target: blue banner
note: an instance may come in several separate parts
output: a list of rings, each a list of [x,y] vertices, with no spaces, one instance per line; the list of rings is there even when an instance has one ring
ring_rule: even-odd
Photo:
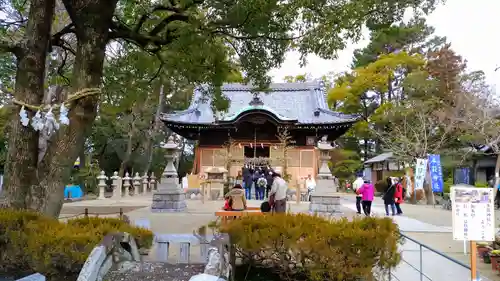
[[[470,168],[466,167],[461,167],[463,168],[456,168],[454,171],[454,179],[453,183],[456,184],[466,184],[470,185],[471,184],[470,175]]]
[[[443,183],[442,167],[440,161],[440,155],[432,154],[430,154],[428,160],[429,158],[429,166],[431,179],[431,183],[433,192],[443,192],[444,182]]]

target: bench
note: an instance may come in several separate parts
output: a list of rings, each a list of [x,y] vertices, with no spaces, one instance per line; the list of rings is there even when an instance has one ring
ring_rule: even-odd
[[[258,211],[254,209],[249,209],[242,211],[223,211],[225,210],[217,211],[215,212],[215,216],[221,218],[221,222],[222,224],[226,224],[231,220],[239,217],[246,216],[256,216],[265,214],[261,212],[259,207]]]

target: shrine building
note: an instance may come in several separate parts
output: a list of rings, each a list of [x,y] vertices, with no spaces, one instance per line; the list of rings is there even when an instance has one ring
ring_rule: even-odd
[[[356,115],[349,115],[331,111],[327,105],[325,88],[323,82],[308,82],[304,83],[279,83],[271,84],[267,93],[251,93],[252,87],[248,85],[236,84],[223,84],[222,91],[230,101],[227,112],[214,114],[210,105],[210,100],[204,97],[200,90],[195,90],[190,106],[185,110],[169,114],[162,114],[161,119],[172,131],[188,139],[198,141],[195,150],[195,161],[192,172],[199,175],[211,168],[225,168],[228,172],[228,176],[236,177],[245,163],[258,166],[269,165],[281,173],[286,173],[291,186],[295,186],[300,179],[310,174],[314,176],[318,173],[319,152],[315,147],[319,139],[327,134],[329,141],[333,141],[343,134],[360,118]]]

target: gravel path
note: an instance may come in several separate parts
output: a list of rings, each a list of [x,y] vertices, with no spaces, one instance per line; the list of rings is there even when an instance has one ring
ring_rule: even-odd
[[[111,271],[102,279],[108,281],[161,281],[188,281],[193,276],[204,272],[204,265],[200,264],[172,264],[153,262],[130,262],[125,264],[121,271],[117,270]]]

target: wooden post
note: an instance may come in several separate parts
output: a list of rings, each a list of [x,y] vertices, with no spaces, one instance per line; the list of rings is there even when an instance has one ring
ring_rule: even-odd
[[[477,281],[477,253],[476,242],[474,241],[470,241],[470,250],[471,256],[470,254],[471,261],[470,259],[471,267],[471,280],[473,281]]]
[[[299,204],[300,204],[301,200],[301,192],[300,188],[301,190],[300,182],[298,182],[296,186],[296,203]]]
[[[416,204],[417,202],[417,193],[415,187],[414,173],[413,168],[410,167],[409,170],[409,176],[411,183],[411,189],[413,192],[413,203]]]
[[[85,218],[87,218],[89,214],[88,213],[88,208],[85,208],[84,210],[84,214]]]

